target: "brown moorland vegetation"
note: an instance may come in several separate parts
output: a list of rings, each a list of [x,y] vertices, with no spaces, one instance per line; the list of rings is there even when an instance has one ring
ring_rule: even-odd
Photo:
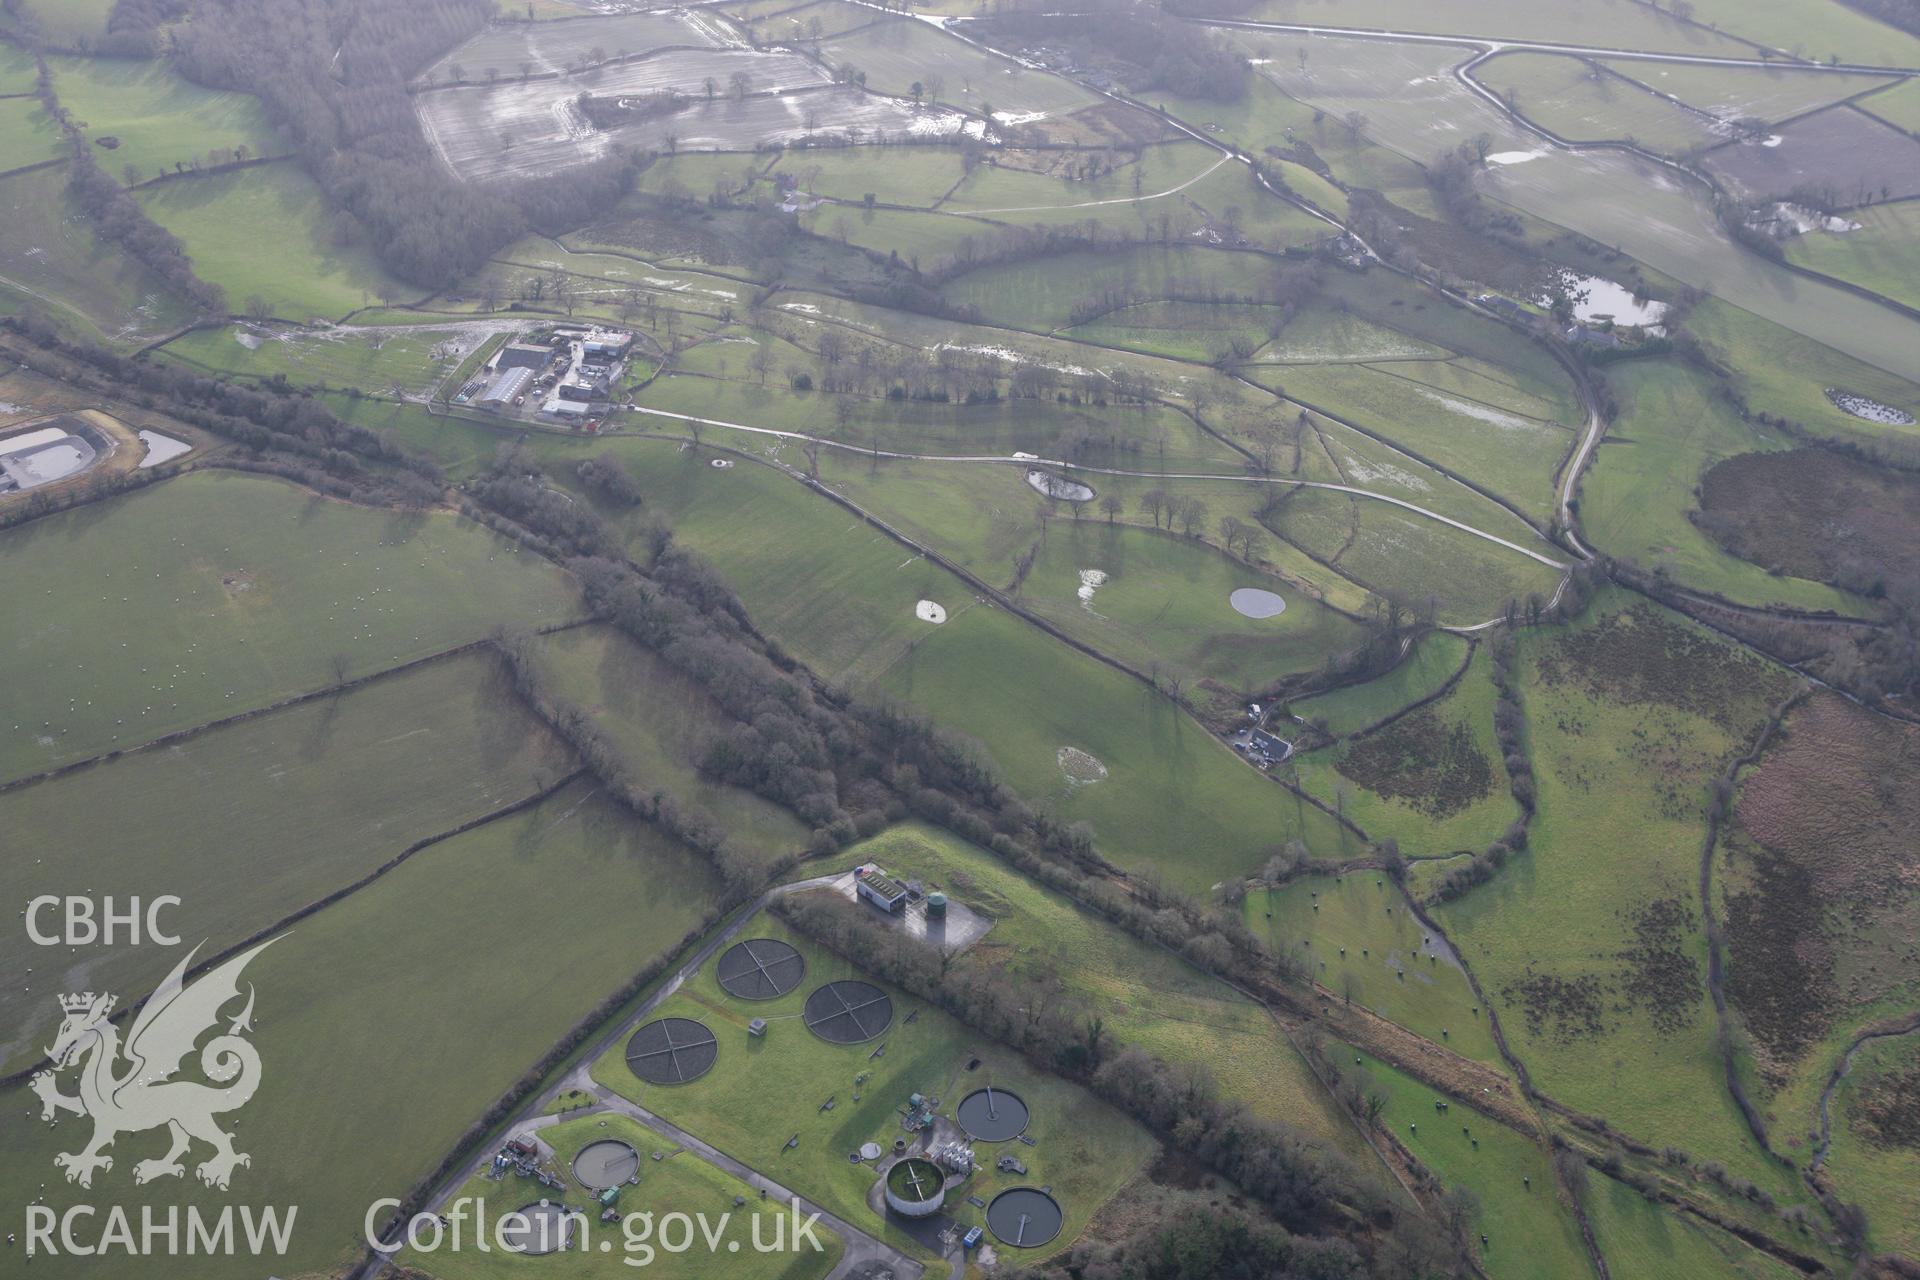
[[[1862,464],[1825,449],[1805,448],[1783,452],[1742,454],[1719,462],[1701,476],[1698,525],[1731,553],[1767,569],[1877,595],[1890,579],[1909,572],[1920,557],[1920,476]]]
[[[1765,1073],[1777,1080],[1847,1010],[1920,985],[1920,822],[1920,789],[1911,784],[1920,766],[1920,728],[1878,716],[1832,694],[1819,694],[1794,711],[1777,743],[1744,781],[1727,841],[1729,970],[1728,989],[1755,1039]]]

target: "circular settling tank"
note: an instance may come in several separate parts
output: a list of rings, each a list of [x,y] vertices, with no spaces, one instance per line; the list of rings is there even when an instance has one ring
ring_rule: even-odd
[[[577,1154],[572,1165],[574,1174],[585,1187],[597,1192],[626,1183],[639,1171],[640,1157],[636,1149],[627,1143],[616,1139],[605,1139],[590,1143]]]
[[[999,1142],[1011,1140],[1025,1131],[1029,1122],[1029,1112],[1021,1097],[1007,1091],[989,1087],[971,1092],[960,1102],[956,1114],[957,1121],[972,1139],[987,1142]]]
[[[895,1163],[886,1176],[886,1200],[891,1209],[907,1217],[925,1217],[937,1212],[943,1204],[945,1176],[942,1170],[930,1161],[919,1157],[910,1157]]]
[[[627,1046],[626,1059],[630,1070],[641,1080],[662,1085],[685,1083],[705,1074],[717,1057],[717,1041],[712,1031],[701,1023],[682,1018],[664,1018],[645,1024],[634,1033]]]
[[[748,1000],[770,1000],[785,995],[799,985],[805,973],[805,961],[799,952],[788,943],[776,939],[756,938],[737,943],[721,956],[717,970],[717,981],[731,995]]]
[[[995,1197],[986,1210],[988,1226],[998,1240],[1009,1246],[1026,1248],[1044,1245],[1056,1237],[1062,1228],[1064,1214],[1058,1203],[1048,1194],[1036,1188],[1022,1187],[1008,1190]]]
[[[1256,619],[1265,619],[1281,615],[1287,607],[1284,599],[1276,593],[1258,588],[1241,588],[1233,591],[1230,596],[1230,603],[1233,609],[1241,615]]]
[[[534,1256],[555,1253],[567,1247],[573,1222],[563,1205],[542,1201],[520,1207],[516,1212],[524,1220],[525,1226],[501,1227],[499,1239],[507,1251]]]
[[[892,1015],[891,1000],[885,993],[868,983],[856,980],[841,980],[821,986],[809,995],[804,1006],[803,1015],[808,1028],[823,1039],[836,1044],[850,1045],[870,1040],[882,1034],[890,1024]]]

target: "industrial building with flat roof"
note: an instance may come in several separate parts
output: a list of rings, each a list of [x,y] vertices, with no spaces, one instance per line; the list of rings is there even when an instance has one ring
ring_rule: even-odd
[[[494,370],[502,372],[513,369],[525,369],[535,371],[542,369],[553,359],[554,353],[549,347],[524,343],[508,343],[496,354],[493,364]]]
[[[533,381],[534,371],[529,368],[516,366],[505,370],[497,376],[489,387],[478,399],[480,405],[502,405],[511,403],[515,397],[524,393]]]

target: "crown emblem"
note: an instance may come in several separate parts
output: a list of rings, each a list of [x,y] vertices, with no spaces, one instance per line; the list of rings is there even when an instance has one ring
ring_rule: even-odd
[[[89,991],[82,993],[65,994],[60,997],[60,1003],[63,1010],[68,1013],[84,1013],[91,1009],[95,1001],[95,993]],[[109,996],[104,998],[103,1013],[111,1009],[115,1001],[114,997]]]

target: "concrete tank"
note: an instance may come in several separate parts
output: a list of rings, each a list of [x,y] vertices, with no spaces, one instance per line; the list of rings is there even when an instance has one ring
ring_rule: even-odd
[[[929,1160],[914,1155],[898,1162],[887,1173],[885,1196],[888,1206],[895,1212],[907,1217],[917,1218],[929,1216],[939,1211],[943,1205],[945,1172]]]

